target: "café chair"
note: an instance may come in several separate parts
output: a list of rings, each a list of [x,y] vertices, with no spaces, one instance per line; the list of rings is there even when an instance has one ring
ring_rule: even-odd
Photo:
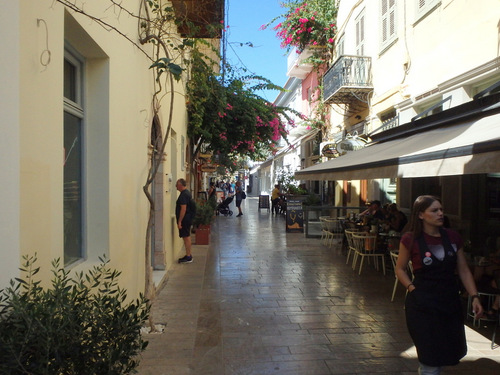
[[[395,295],[396,290],[399,283],[397,276],[395,271],[399,253],[396,251],[390,251],[391,262],[392,264],[395,276],[395,281],[392,294],[391,301],[392,302],[393,302]],[[411,280],[413,280],[414,276],[413,275],[413,269],[411,261],[408,263],[407,272]],[[408,290],[406,290],[406,293],[408,293]]]
[[[356,250],[354,244],[352,236],[354,233],[358,233],[357,231],[353,230],[346,229],[344,232],[346,239],[348,248],[346,264],[348,264],[351,256],[352,254],[352,263],[354,260]],[[353,268],[354,270],[354,265]]]
[[[321,228],[321,241],[326,245],[328,241],[328,234],[329,236],[328,230],[327,221],[328,216],[321,216],[319,217]]]
[[[327,245],[329,240],[329,246],[333,246],[334,240],[342,240],[344,235],[343,229],[342,222],[340,219],[336,218],[326,218],[327,234]]]
[[[392,294],[391,301],[392,302],[393,302],[395,295],[396,290],[399,282],[397,275],[395,271],[396,269],[396,265],[398,257],[398,253],[391,251],[390,254],[391,260],[393,267],[395,277],[395,281]]]
[[[384,275],[386,274],[385,267],[385,254],[376,251],[377,239],[377,235],[354,233],[352,236],[355,249],[355,253],[353,263],[353,269],[355,269],[358,258],[361,258],[360,262],[359,271],[359,275],[361,275],[363,264],[365,258],[374,258],[374,263],[377,270],[379,269],[378,262],[379,258],[381,261]]]
[[[500,314],[496,314],[495,316],[490,316],[484,315],[477,319],[472,309],[472,299],[470,295],[468,298],[467,312],[467,316],[472,319],[473,327],[479,328],[481,324],[485,322],[494,324],[491,345],[492,350],[499,346],[495,344],[496,332],[500,323]],[[481,292],[476,293],[479,297],[482,305],[485,312],[490,311],[496,298],[500,298],[500,294]]]

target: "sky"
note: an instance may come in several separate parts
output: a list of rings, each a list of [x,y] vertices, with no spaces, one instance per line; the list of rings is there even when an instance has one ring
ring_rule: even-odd
[[[280,49],[280,41],[276,36],[276,31],[270,27],[265,30],[260,29],[262,25],[266,24],[276,17],[284,13],[285,8],[280,7],[281,0],[226,0],[226,26],[230,26],[226,32],[228,40],[226,56],[227,61],[233,66],[246,68],[250,72],[265,77],[275,84],[283,87],[288,79],[286,75],[287,65],[286,49]],[[258,92],[259,95],[272,102],[276,99],[278,92],[274,91]],[[246,44],[251,43],[253,47]]]

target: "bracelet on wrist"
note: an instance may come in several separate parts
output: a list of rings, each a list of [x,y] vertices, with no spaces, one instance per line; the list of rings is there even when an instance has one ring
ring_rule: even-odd
[[[406,289],[409,290],[410,286],[415,286],[413,285],[415,284],[412,283],[408,284],[408,285]]]
[[[471,301],[472,301],[477,298],[479,300],[480,300],[479,296],[476,294],[471,296]]]

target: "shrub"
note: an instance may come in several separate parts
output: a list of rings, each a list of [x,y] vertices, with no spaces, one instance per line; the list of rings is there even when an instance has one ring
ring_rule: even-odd
[[[25,277],[10,281],[10,287],[0,290],[0,374],[126,374],[134,372],[138,364],[137,355],[146,348],[148,342],[142,340],[140,329],[150,313],[143,295],[134,301],[126,304],[127,292],[118,286],[117,279],[121,272],[107,268],[108,261],[101,259],[101,264],[86,272],[77,274],[74,278],[69,276],[69,272],[60,266],[60,260],[52,261],[53,275],[51,286],[45,289],[41,286],[41,282],[33,279],[40,269],[35,267],[36,256],[24,257],[22,272]]]
[[[193,225],[195,228],[201,225],[210,225],[214,215],[214,211],[213,202],[208,201],[197,201],[197,208],[195,217],[193,220]]]

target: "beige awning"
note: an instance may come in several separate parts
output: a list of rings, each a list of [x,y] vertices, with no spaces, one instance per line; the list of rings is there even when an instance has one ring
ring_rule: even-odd
[[[354,180],[384,178],[407,178],[486,173],[500,173],[500,113],[474,121],[435,129],[411,135],[407,137],[370,145],[365,148],[326,162],[309,167],[295,173],[296,180]]]

